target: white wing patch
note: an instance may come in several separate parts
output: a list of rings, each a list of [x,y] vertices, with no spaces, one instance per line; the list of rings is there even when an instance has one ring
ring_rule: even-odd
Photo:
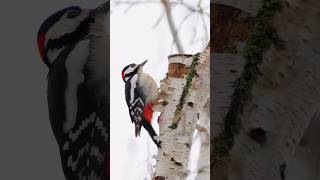
[[[54,61],[60,54],[65,48],[61,48],[59,49],[49,49],[47,53],[47,56],[50,63],[53,63]]]
[[[70,54],[69,57],[66,62],[67,76],[67,83],[65,100],[66,104],[66,121],[63,126],[63,129],[65,133],[69,131],[75,124],[77,116],[77,95],[78,85],[84,81],[84,79],[83,68],[87,60],[87,58],[89,54],[89,44],[90,40],[83,40],[77,44],[73,50]]]
[[[133,104],[134,98],[134,92],[137,86],[138,74],[137,74],[133,76],[130,82],[131,83],[130,96],[130,103]]]

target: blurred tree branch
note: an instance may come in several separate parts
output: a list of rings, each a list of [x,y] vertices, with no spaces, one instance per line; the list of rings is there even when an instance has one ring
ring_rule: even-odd
[[[167,19],[169,26],[170,29],[175,43],[178,51],[178,53],[184,53],[183,46],[182,48],[181,42],[178,36],[173,20],[171,12],[171,7],[170,9],[169,4],[167,0],[161,0],[162,5],[164,6],[167,18]]]
[[[203,48],[205,47],[209,40],[208,26],[206,22],[206,18],[210,19],[210,13],[205,11],[209,9],[210,5],[202,7],[203,0],[199,0],[196,6],[192,5],[188,3],[184,0],[147,0],[123,1],[120,0],[112,2],[115,7],[122,6],[126,6],[125,11],[126,13],[130,10],[135,6],[139,5],[154,4],[158,4],[163,6],[164,10],[156,21],[152,28],[153,29],[157,27],[163,19],[166,14],[169,28],[173,38],[172,49],[175,45],[178,53],[185,53],[184,46],[179,36],[179,32],[187,20],[194,16],[198,19],[193,28],[193,34],[190,42],[192,43],[203,42]],[[173,13],[175,7],[182,7],[189,11],[187,15],[186,14],[177,26],[174,22],[174,17]],[[197,31],[198,23],[201,23],[202,28],[204,32],[202,37],[195,39],[198,33]]]

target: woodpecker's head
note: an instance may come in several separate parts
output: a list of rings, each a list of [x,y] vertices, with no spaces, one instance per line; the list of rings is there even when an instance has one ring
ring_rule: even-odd
[[[147,60],[145,61],[140,64],[133,64],[135,63],[126,66],[122,71],[122,78],[124,82],[127,82],[128,80],[129,79],[135,75],[139,73],[142,73],[143,71],[143,67],[147,62],[149,60]]]
[[[80,41],[93,38],[98,38],[104,31],[104,18],[109,10],[110,5],[109,1],[105,3],[94,9],[84,9],[78,6],[74,6],[63,9],[55,13],[45,20],[39,29],[37,39],[38,47],[41,57],[48,67],[49,67],[53,64],[55,60],[59,55],[66,47],[74,45]]]

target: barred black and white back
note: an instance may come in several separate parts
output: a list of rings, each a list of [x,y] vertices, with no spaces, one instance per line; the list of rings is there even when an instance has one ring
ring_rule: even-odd
[[[129,113],[132,123],[136,124],[135,125],[135,137],[140,136],[141,127],[142,125],[142,121],[145,121],[143,113],[144,112],[145,100],[144,94],[141,93],[141,89],[139,89],[138,83],[137,78],[138,80],[138,74],[135,75],[131,77],[131,78],[125,85],[126,102],[127,102],[129,110]]]

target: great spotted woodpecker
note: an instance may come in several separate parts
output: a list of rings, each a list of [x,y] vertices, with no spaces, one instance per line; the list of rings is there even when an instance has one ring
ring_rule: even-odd
[[[109,1],[104,3],[96,9],[85,9],[78,6],[69,7],[61,10],[55,13],[44,21],[39,30],[37,38],[38,48],[42,59],[49,69],[48,78],[47,96],[49,111],[49,117],[52,129],[58,144],[60,153],[62,166],[64,174],[67,180],[104,180],[109,179],[109,151],[110,147],[109,140],[109,53],[109,38],[106,33],[105,28],[105,22],[110,6]]]
[[[158,90],[157,85],[155,81],[152,77],[147,74],[143,72],[143,67],[147,62],[147,60],[140,64],[131,64],[126,66],[122,71],[122,78],[125,83],[125,96],[127,104],[129,109],[129,113],[131,120],[135,125],[135,135],[136,137],[140,135],[142,125],[147,131],[158,148],[160,148],[160,142],[157,137],[158,136],[152,126],[151,122],[153,115],[153,111],[152,106],[156,103],[158,96]]]

